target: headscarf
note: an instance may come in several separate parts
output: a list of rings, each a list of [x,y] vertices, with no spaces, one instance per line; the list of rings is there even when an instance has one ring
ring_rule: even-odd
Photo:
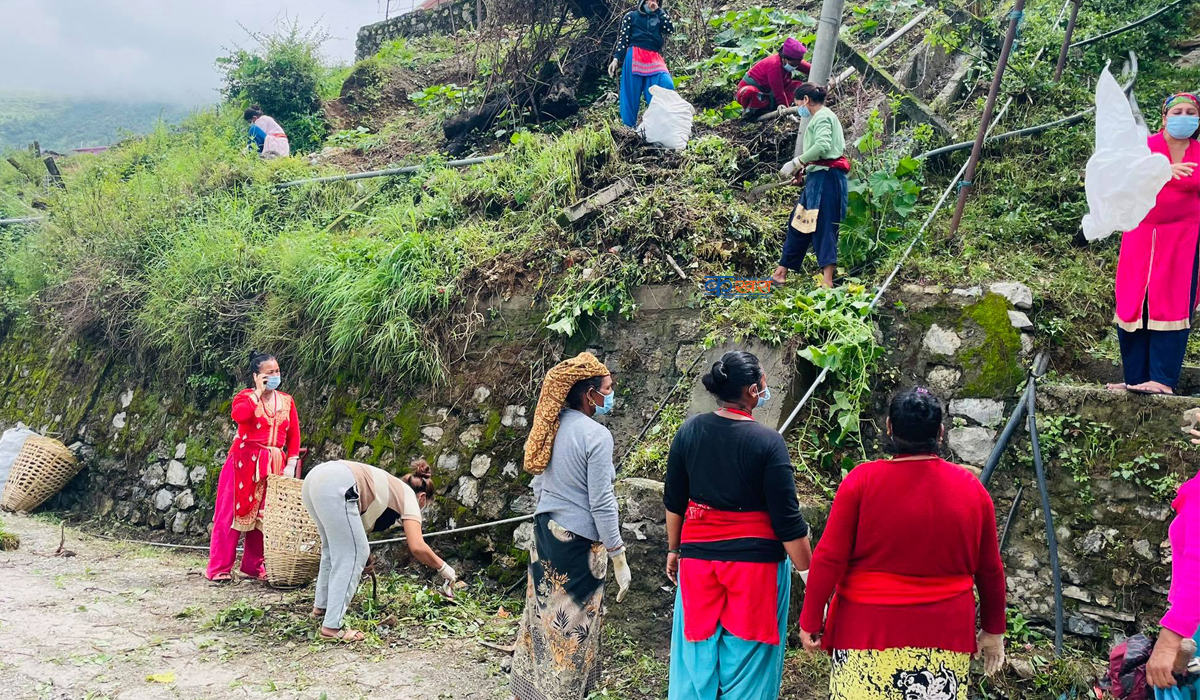
[[[782,54],[784,58],[802,60],[807,50],[805,46],[795,38],[789,37],[784,43],[782,49]]]
[[[581,380],[610,375],[609,369],[590,353],[584,352],[575,357],[562,361],[549,370],[544,380],[540,396],[534,414],[532,426],[524,447],[524,470],[537,476],[546,470],[550,460],[554,442],[560,423],[559,417],[568,393],[574,384]]]
[[[1189,102],[1200,109],[1200,100],[1194,95],[1190,93],[1177,93],[1169,96],[1163,101],[1162,113],[1165,115],[1173,107],[1181,103]]]

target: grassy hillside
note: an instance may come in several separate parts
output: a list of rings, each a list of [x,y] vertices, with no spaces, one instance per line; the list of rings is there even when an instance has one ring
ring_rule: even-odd
[[[178,105],[119,101],[77,100],[66,98],[9,93],[0,95],[0,150],[24,147],[36,140],[45,149],[63,152],[79,147],[106,146],[132,134],[143,134],[153,130],[160,120],[169,124],[177,124],[191,111]]]

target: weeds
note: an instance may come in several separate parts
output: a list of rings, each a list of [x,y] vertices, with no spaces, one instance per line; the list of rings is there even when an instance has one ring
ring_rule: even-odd
[[[3,521],[0,521],[0,551],[16,551],[20,545],[20,537],[14,533],[8,531],[5,527]]]
[[[715,47],[713,55],[685,67],[684,72],[693,81],[703,81],[703,86],[693,86],[695,90],[705,89],[730,91],[741,80],[753,64],[765,57],[780,50],[786,37],[793,36],[810,47],[815,38],[816,19],[807,13],[789,12],[773,8],[754,7],[742,11],[730,10],[708,20],[709,28],[717,32],[713,40]]]

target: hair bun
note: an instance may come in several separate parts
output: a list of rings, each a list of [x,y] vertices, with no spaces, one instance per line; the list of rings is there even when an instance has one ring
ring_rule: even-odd
[[[724,361],[718,360],[712,365],[711,372],[712,376],[715,382],[719,384],[726,382],[728,378],[726,371]]]
[[[432,475],[432,471],[431,467],[425,459],[419,459],[413,461],[411,465],[413,470],[412,474],[419,477],[426,478],[430,478]]]

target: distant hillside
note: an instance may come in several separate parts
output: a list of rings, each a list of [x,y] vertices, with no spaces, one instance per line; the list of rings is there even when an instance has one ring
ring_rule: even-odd
[[[190,110],[178,105],[91,100],[72,100],[68,98],[0,93],[0,151],[16,147],[24,147],[36,139],[46,149],[62,152],[83,146],[107,146],[130,134],[143,133],[151,129],[160,118],[169,123],[179,122]]]

